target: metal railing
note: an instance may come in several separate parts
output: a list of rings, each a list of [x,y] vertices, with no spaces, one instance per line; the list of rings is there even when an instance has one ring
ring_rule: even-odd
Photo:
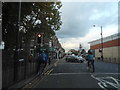
[[[31,76],[36,73],[36,62],[34,60],[31,62],[26,58],[22,58],[18,60],[16,67],[13,66],[15,66],[14,63],[15,65],[14,60],[14,51],[12,50],[8,50],[6,51],[2,51],[2,88],[7,88],[12,85],[20,81],[30,77]],[[16,71],[17,69],[17,74],[13,74],[15,73],[15,68],[17,68]],[[24,55],[26,54],[21,54],[25,57],[29,57]],[[15,81],[15,77],[17,77],[16,79]]]

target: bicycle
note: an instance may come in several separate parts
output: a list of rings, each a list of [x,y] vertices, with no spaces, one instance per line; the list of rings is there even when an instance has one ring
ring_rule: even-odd
[[[92,73],[94,72],[94,68],[93,61],[89,61],[89,66],[86,67],[88,67],[88,71]]]

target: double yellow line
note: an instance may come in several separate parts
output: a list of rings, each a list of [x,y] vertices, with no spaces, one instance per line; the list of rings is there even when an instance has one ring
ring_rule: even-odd
[[[28,84],[23,87],[22,90],[24,90],[26,88],[31,88],[35,86],[36,84],[37,83],[41,80],[40,77],[36,77],[38,78],[34,78],[36,79],[34,80]],[[49,75],[54,69],[53,68],[44,73],[44,75]],[[56,66],[58,65],[56,64],[60,61],[55,61],[57,62],[53,65]]]
[[[54,69],[50,69],[50,70],[44,73],[44,75],[49,75],[53,70]]]
[[[24,90],[26,88],[32,88],[33,87],[41,80],[40,77],[38,77],[36,78],[28,84],[23,87],[22,90]],[[48,70],[48,71],[44,73],[44,75],[48,75],[54,70],[52,69]]]
[[[23,90],[27,88],[33,88],[31,87],[35,86],[36,83],[41,80],[40,77],[36,77],[35,79],[23,87],[22,90]]]

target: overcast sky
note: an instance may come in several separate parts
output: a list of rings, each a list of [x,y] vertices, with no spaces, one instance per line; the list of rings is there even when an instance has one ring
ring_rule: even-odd
[[[74,49],[78,50],[79,46],[79,44],[82,44],[82,47],[87,50],[89,49],[89,45],[88,42],[93,40],[100,39],[101,25],[103,28],[103,37],[105,37],[114,34],[118,32],[118,2],[62,2],[63,5],[61,9],[62,21],[63,23],[60,30],[56,32],[60,42],[67,52],[70,49]],[[96,25],[96,27],[93,27],[93,25]]]

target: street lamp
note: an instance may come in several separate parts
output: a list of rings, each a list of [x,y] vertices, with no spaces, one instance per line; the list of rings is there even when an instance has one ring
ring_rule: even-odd
[[[102,29],[102,25],[101,28],[101,51],[100,49],[101,55],[101,59],[103,62],[103,38]],[[92,26],[95,27],[95,25]]]

